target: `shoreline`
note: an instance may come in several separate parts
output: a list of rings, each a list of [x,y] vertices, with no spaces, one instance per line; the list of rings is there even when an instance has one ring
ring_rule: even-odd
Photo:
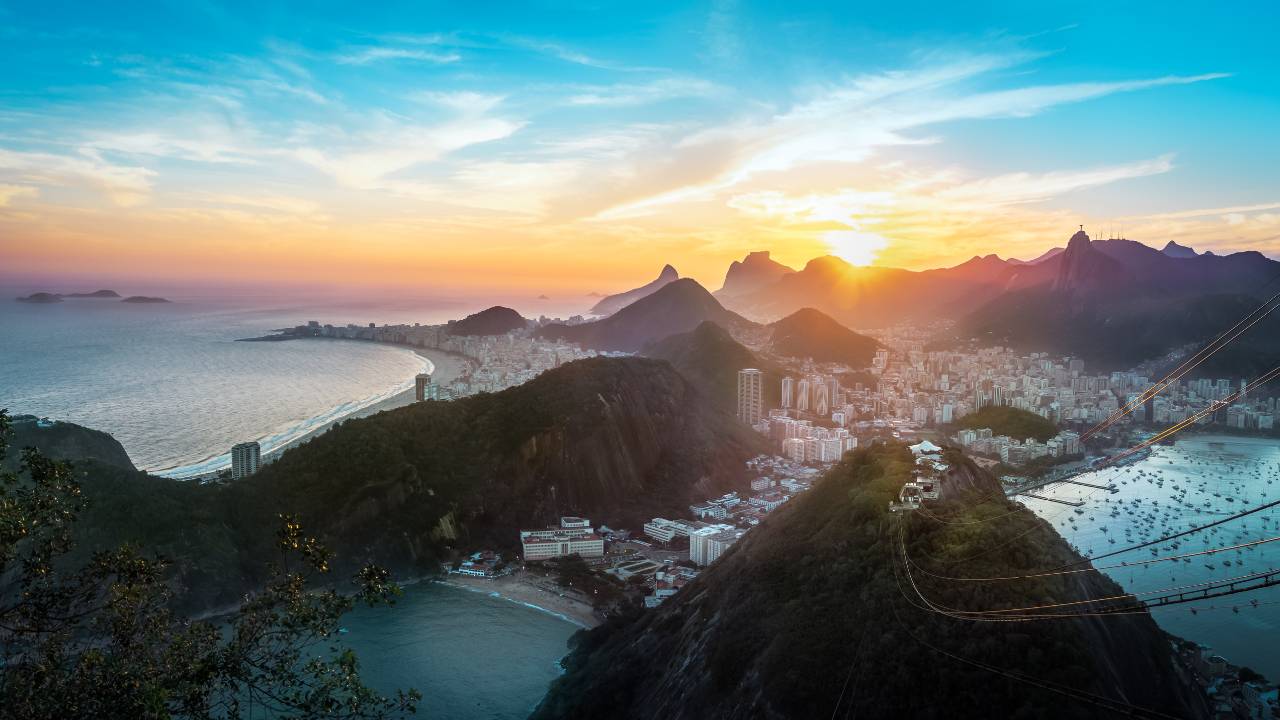
[[[263,454],[262,459],[264,463],[273,461],[287,450],[305,443],[326,432],[338,423],[353,419],[368,417],[383,411],[406,406],[415,402],[415,390],[411,387],[396,394],[331,420],[292,440]],[[410,350],[415,354],[431,363],[432,367],[431,373],[433,381],[443,384],[450,383],[460,375],[465,361],[462,357],[439,350],[399,345],[394,345]],[[310,338],[298,338],[305,340]]]
[[[263,464],[275,461],[286,451],[306,443],[331,429],[334,425],[349,420],[367,417],[383,411],[406,406],[416,401],[413,385],[399,392],[339,416],[327,420],[279,446],[263,451],[261,457]],[[403,345],[383,343],[408,350],[430,364],[433,380],[442,384],[448,384],[461,375],[467,363],[466,359],[462,356],[440,350]],[[229,458],[227,464],[216,469],[197,473],[174,475],[184,469],[210,462],[210,460],[179,467],[159,470],[145,470],[148,474],[184,481],[201,481],[215,478],[230,467]],[[294,338],[298,340],[308,340],[314,338]],[[302,422],[310,422],[311,417]]]
[[[442,578],[434,578],[429,581],[465,591],[479,593],[498,598],[548,614],[584,629],[590,629],[600,625],[603,621],[597,617],[591,604],[584,598],[574,597],[571,592],[554,586],[553,581],[532,575],[526,571],[518,571],[510,575],[494,578],[484,578],[452,574]]]

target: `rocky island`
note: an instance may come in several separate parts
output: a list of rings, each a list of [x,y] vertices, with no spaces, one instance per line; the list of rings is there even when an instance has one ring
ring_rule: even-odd
[[[50,304],[63,302],[65,298],[80,299],[112,299],[121,298],[120,294],[116,291],[108,289],[101,289],[90,292],[61,293],[37,292],[27,296],[14,298],[18,302],[37,304]],[[139,303],[166,303],[171,301],[163,298],[142,296],[131,296],[122,300],[122,302]]]
[[[62,295],[44,292],[38,292],[28,296],[15,298],[16,302],[21,302],[35,304],[46,304],[59,303],[63,301]]]

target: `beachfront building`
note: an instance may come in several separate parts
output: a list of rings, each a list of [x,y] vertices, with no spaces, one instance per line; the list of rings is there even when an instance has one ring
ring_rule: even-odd
[[[577,554],[582,557],[602,557],[604,553],[604,539],[593,531],[589,519],[574,517],[562,517],[560,526],[537,530],[527,530],[519,532],[525,561],[536,561],[568,556]]]
[[[727,524],[714,524],[697,530],[690,534],[690,560],[701,567],[712,563],[717,559],[743,535],[746,531]]]
[[[236,444],[232,449],[232,475],[236,480],[256,473],[260,467],[261,461],[261,454],[259,442],[254,441]]]

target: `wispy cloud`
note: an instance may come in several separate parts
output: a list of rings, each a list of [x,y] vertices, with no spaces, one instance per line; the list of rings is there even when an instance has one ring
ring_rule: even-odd
[[[151,180],[157,173],[144,167],[115,164],[104,159],[101,153],[91,149],[85,149],[74,155],[63,155],[35,152],[18,152],[0,149],[0,179],[10,179],[32,184],[65,187],[85,186],[101,191],[116,204],[122,206],[138,205],[146,201],[151,191]]]
[[[443,64],[458,62],[462,59],[461,53],[453,52],[440,52],[418,48],[404,47],[369,46],[360,48],[349,49],[335,57],[338,63],[352,65],[366,65],[382,61],[393,61],[402,60]]]
[[[806,165],[837,163],[861,163],[886,148],[939,142],[934,136],[912,134],[938,124],[962,120],[1033,116],[1055,106],[1162,86],[1197,83],[1222,78],[1222,74],[1175,76],[1121,82],[1038,85],[998,91],[966,91],[967,84],[995,70],[1027,62],[1033,54],[971,56],[912,70],[859,76],[837,86],[815,91],[814,97],[779,114],[701,131],[683,139],[676,150],[696,157],[700,152],[713,151],[721,157],[725,167],[709,180],[671,188],[644,198],[614,206],[599,216],[607,220],[646,214],[668,204],[708,199],[766,173],[787,172]]]
[[[444,107],[464,115],[483,115],[496,108],[506,99],[506,95],[468,91],[424,91],[411,94],[411,99]]]
[[[641,105],[675,99],[701,97],[712,97],[724,94],[726,89],[714,83],[696,78],[661,78],[648,83],[640,84],[625,83],[606,86],[594,86],[580,88],[577,93],[568,98],[569,105],[586,106],[609,106],[616,107]]]
[[[35,197],[38,193],[38,188],[30,186],[0,184],[0,208],[7,207],[11,205],[14,199],[21,197]]]

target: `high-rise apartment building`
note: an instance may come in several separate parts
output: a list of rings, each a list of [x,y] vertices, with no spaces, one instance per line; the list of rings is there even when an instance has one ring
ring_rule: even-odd
[[[793,408],[795,387],[795,382],[793,378],[789,377],[784,377],[781,382],[781,407],[785,409]]]
[[[249,476],[257,472],[261,463],[260,444],[255,441],[236,444],[232,449],[232,477],[237,479]]]
[[[415,378],[415,399],[420,402],[429,399],[435,399],[430,397],[429,389],[432,384],[432,376],[428,373],[420,373]]]
[[[760,421],[763,416],[762,374],[760,370],[752,368],[748,368],[738,371],[738,418],[751,426]]]

